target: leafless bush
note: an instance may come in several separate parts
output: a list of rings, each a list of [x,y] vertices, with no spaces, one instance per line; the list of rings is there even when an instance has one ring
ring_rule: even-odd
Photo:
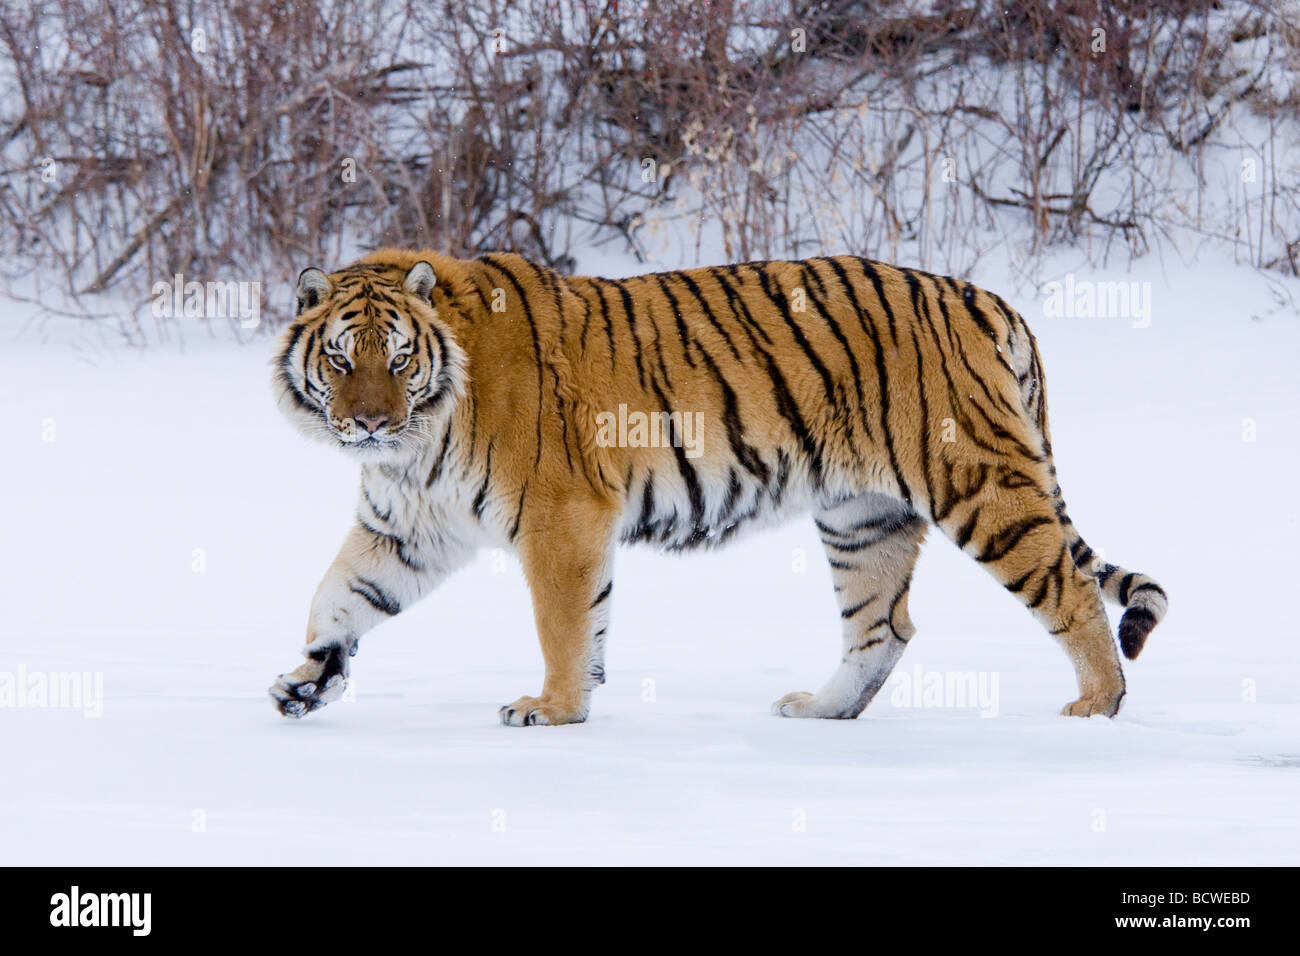
[[[1100,259],[1116,248],[1140,254],[1182,229],[1233,244],[1246,262],[1296,273],[1300,247],[1295,141],[1300,108],[1300,29],[1267,2],[1043,0],[1007,6],[955,1],[869,3],[864,0],[442,0],[315,0],[287,5],[270,0],[36,0],[0,11],[0,248],[13,289],[71,295],[75,307],[89,308],[85,294],[111,290],[143,302],[153,280],[173,274],[279,279],[310,261],[329,263],[382,243],[432,246],[457,255],[510,247],[566,270],[579,243],[619,241],[643,258],[683,259],[681,244],[719,240],[728,258],[852,251],[960,272],[987,247],[1028,235],[1028,256],[1065,241]]]

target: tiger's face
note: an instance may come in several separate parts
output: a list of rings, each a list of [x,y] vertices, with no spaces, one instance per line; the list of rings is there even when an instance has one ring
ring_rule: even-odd
[[[373,269],[357,267],[330,275],[310,267],[300,275],[297,290],[298,315],[281,340],[277,355],[275,381],[282,406],[304,433],[330,442],[366,460],[396,459],[415,452],[431,438],[433,423],[443,417],[463,389],[464,357],[434,304],[435,274],[428,262],[419,262],[398,282]]]

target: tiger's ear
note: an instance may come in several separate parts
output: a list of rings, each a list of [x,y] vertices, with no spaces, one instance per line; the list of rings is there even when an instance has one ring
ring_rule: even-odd
[[[404,290],[432,304],[432,293],[436,283],[435,273],[430,263],[422,260],[414,265],[408,272],[403,283]]]
[[[301,314],[305,310],[315,306],[332,292],[332,286],[326,274],[321,270],[313,267],[305,269],[299,274],[297,286],[297,314]]]

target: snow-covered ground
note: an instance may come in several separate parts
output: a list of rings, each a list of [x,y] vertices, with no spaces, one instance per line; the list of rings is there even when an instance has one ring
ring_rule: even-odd
[[[633,549],[620,553],[605,684],[585,725],[507,730],[498,724],[497,706],[540,688],[541,663],[524,582],[514,559],[486,554],[432,597],[366,637],[354,667],[357,695],[296,723],[277,717],[264,693],[273,676],[297,664],[308,603],[350,520],[356,476],[348,460],[296,437],[274,409],[267,383],[267,345],[189,344],[139,353],[10,335],[28,317],[21,306],[1,306],[0,405],[11,434],[0,475],[5,514],[0,674],[102,673],[101,716],[70,708],[1,708],[0,864],[453,863],[1235,864],[1300,862],[1300,627],[1296,614],[1296,476],[1300,458],[1300,285],[1230,267],[1160,267],[1149,262],[1117,279],[1152,282],[1150,327],[1126,318],[1050,318],[1032,289],[995,274],[975,276],[1023,310],[1045,353],[1057,461],[1072,516],[1088,540],[1116,561],[1154,575],[1171,594],[1171,613],[1127,672],[1129,697],[1116,721],[1056,717],[1075,690],[1070,662],[1016,602],[936,532],[919,563],[911,605],[919,631],[890,682],[859,721],[795,721],[769,715],[768,704],[790,690],[817,689],[838,661],[838,617],[819,543],[807,521],[747,539],[724,553],[673,558]],[[906,706],[908,690],[969,672],[991,696],[983,706]]]

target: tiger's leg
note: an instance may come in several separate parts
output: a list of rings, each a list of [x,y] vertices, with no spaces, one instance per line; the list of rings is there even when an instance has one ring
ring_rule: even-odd
[[[857,718],[885,682],[915,630],[907,611],[908,594],[913,570],[927,524],[903,502],[878,494],[866,494],[819,513],[815,518],[832,570],[832,575],[841,610],[843,647],[841,663],[828,682],[816,694],[798,692],[786,695],[773,705],[774,714],[790,717]]]
[[[524,513],[518,552],[532,594],[536,625],[545,664],[545,676],[540,697],[525,696],[499,709],[501,722],[508,726],[553,725],[582,722],[588,715],[591,692],[595,684],[604,682],[603,650],[613,587],[612,574],[615,513],[601,504],[585,502],[571,502],[547,509],[547,513]]]
[[[472,548],[445,534],[418,546],[396,535],[380,532],[359,522],[350,531],[338,555],[320,582],[311,606],[304,653],[308,660],[294,670],[280,675],[268,690],[273,702],[283,716],[299,718],[341,697],[349,670],[349,658],[355,655],[360,637],[381,622],[430,591],[472,556]]]
[[[1080,697],[1064,707],[1061,714],[1074,716],[1115,715],[1126,689],[1117,651],[1102,604],[1102,596],[1096,580],[1076,567],[1070,552],[1071,540],[1060,520],[1052,477],[1045,466],[1016,471],[1003,465],[979,470],[985,477],[945,514],[938,524],[964,552],[982,564],[1030,610],[1065,650],[1075,667]]]

